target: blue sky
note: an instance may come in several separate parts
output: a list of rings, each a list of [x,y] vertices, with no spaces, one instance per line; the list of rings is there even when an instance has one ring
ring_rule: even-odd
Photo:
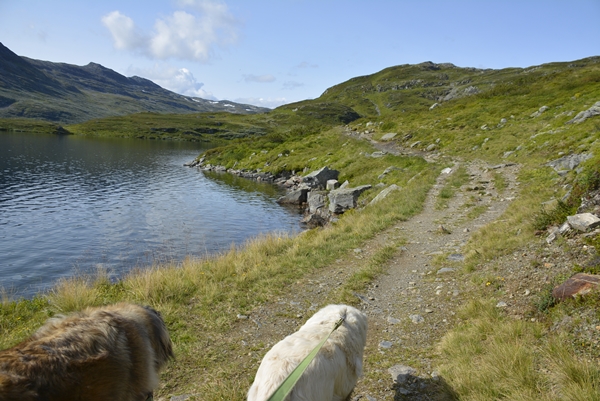
[[[463,0],[171,0],[116,1],[64,0],[0,0],[0,42],[17,54],[36,59],[80,65],[95,62],[127,76],[137,75],[149,79],[170,90],[187,95],[273,107],[286,103],[319,97],[327,88],[357,76],[371,74],[394,65],[419,63],[424,61],[449,62],[461,67],[495,68],[524,67],[556,61],[570,61],[600,54],[600,0]]]

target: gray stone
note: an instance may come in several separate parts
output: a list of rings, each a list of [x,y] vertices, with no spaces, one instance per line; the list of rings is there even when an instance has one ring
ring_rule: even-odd
[[[562,157],[558,159],[546,163],[546,165],[552,167],[555,171],[559,172],[564,171],[569,171],[574,169],[581,163],[589,159],[594,155],[588,154],[582,153],[584,154],[575,154],[567,156]]]
[[[547,106],[543,106],[535,112],[530,115],[530,117],[534,118],[539,116],[549,109],[549,107]]]
[[[455,269],[454,268],[450,268],[446,267],[438,270],[436,274],[442,274],[451,273],[455,271]]]
[[[307,201],[307,194],[309,193],[308,189],[297,189],[299,190],[292,191],[281,197],[277,201],[277,203],[282,204],[295,204],[300,205]]]
[[[337,179],[330,179],[332,180],[328,180],[326,184],[326,188],[329,192],[330,191],[339,187],[339,183]]]
[[[381,191],[370,203],[370,204],[374,204],[380,201],[389,195],[391,192],[396,191],[401,189],[402,188],[396,185],[397,184],[393,184]]]
[[[389,141],[393,139],[397,136],[397,133],[385,133],[381,138],[382,141]]]
[[[456,253],[454,254],[450,254],[447,258],[448,260],[453,261],[464,261],[464,255],[462,254]]]
[[[326,166],[318,170],[310,173],[303,178],[303,182],[317,184],[312,186],[317,186],[325,188],[328,180],[332,180],[333,179],[337,180],[339,175],[339,171],[330,169]]]
[[[394,365],[388,369],[388,372],[391,376],[394,382],[401,384],[405,383],[413,376],[417,375],[417,370],[411,367],[403,365]]]
[[[572,119],[567,122],[567,124],[578,123],[580,123],[591,117],[595,116],[600,115],[600,101],[598,101],[591,107],[587,110],[579,113]]]
[[[426,320],[421,316],[419,315],[409,315],[409,317],[413,323],[417,324],[422,323]]]
[[[325,207],[326,203],[326,195],[324,192],[316,191],[310,191],[307,196],[307,200],[308,208],[309,213],[315,213],[319,209]]]
[[[600,218],[591,213],[580,213],[582,214],[577,214],[573,216],[568,216],[567,219],[568,222],[571,227],[579,231],[585,232],[596,227],[600,225]]]
[[[341,188],[334,190],[329,193],[329,199],[330,203],[329,207],[329,211],[333,213],[339,214],[345,211],[356,207],[358,198],[362,192],[366,191],[372,187],[371,185],[364,185],[359,187],[351,188]]]
[[[393,344],[389,341],[382,341],[379,343],[379,347],[384,349],[388,349],[391,348]]]
[[[393,324],[397,324],[401,322],[399,319],[394,318],[390,316],[387,319],[388,323]]]

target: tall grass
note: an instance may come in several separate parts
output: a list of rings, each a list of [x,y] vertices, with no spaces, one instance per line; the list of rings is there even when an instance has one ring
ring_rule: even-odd
[[[445,336],[440,346],[444,361],[440,369],[444,377],[462,400],[477,401],[504,399],[511,400],[600,400],[600,367],[596,364],[577,357],[564,338],[547,332],[541,324],[508,318],[490,301],[471,301],[461,312],[461,316],[467,321]]]

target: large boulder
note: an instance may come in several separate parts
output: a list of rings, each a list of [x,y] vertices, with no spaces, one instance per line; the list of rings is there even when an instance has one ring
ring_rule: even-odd
[[[600,218],[591,213],[582,213],[571,216],[568,216],[567,219],[568,222],[571,227],[579,231],[586,232],[600,225]]]
[[[324,208],[326,204],[326,193],[319,191],[310,191],[307,196],[308,212],[312,214],[317,212],[317,210]]]
[[[303,182],[313,188],[325,188],[328,180],[337,180],[339,176],[339,171],[330,169],[326,166],[318,170],[310,173],[303,178]]]
[[[276,203],[283,204],[288,204],[301,205],[307,201],[308,189],[299,189],[290,192],[283,196],[278,199]]]
[[[356,208],[357,204],[357,200],[361,193],[371,188],[371,185],[364,185],[359,187],[351,188],[341,188],[334,190],[329,193],[329,199],[330,203],[329,207],[329,211],[336,214],[340,214],[344,212],[349,209]]]

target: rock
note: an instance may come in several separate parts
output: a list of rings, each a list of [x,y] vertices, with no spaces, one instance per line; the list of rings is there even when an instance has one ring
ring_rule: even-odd
[[[435,103],[431,106],[430,106],[429,110],[431,110],[435,109],[435,108],[440,106],[440,104],[439,103]]]
[[[332,180],[333,179],[337,180],[339,175],[339,171],[330,169],[326,166],[318,170],[310,173],[304,177],[303,176],[303,181],[312,187],[318,187],[325,188],[328,180]]]
[[[379,347],[383,349],[387,349],[391,348],[393,344],[391,342],[387,341],[382,341],[379,343]]]
[[[586,232],[600,225],[600,218],[591,213],[584,213],[580,214],[577,214],[573,216],[568,216],[567,219],[568,222],[571,227],[579,231]]]
[[[292,191],[281,197],[277,201],[277,203],[282,204],[292,204],[301,205],[307,201],[307,194],[309,193],[308,189],[303,188],[298,190]]]
[[[380,201],[389,195],[391,192],[396,191],[401,189],[402,188],[396,185],[397,184],[393,184],[381,191],[370,203],[370,204],[374,204]]]
[[[409,317],[413,323],[417,324],[422,323],[426,320],[421,316],[419,315],[409,315]]]
[[[308,228],[313,229],[311,228],[321,227],[325,226],[328,222],[328,219],[324,216],[317,212],[317,213],[308,214],[307,216],[303,218],[301,222],[307,225]]]
[[[310,191],[307,195],[308,213],[313,214],[315,213],[320,209],[324,208],[326,204],[326,193],[321,191]]]
[[[438,230],[440,233],[447,234],[451,234],[451,231],[450,231],[443,226],[444,225],[439,225]]]
[[[403,170],[401,168],[394,166],[389,166],[391,167],[386,168],[383,173],[378,176],[378,180],[379,178],[380,180],[386,176],[388,174],[393,171],[399,170]]]
[[[326,190],[329,191],[330,191],[339,187],[339,183],[337,179],[331,179],[326,182]]]
[[[591,117],[595,116],[600,115],[600,101],[598,101],[591,107],[587,110],[579,113],[572,119],[568,121],[567,120],[567,124],[580,123]]]
[[[508,306],[507,302],[501,301],[496,304],[497,309],[498,308],[504,308]]]
[[[464,255],[462,254],[456,253],[454,254],[450,254],[447,258],[448,260],[453,261],[457,261],[459,262],[464,261]]]
[[[432,151],[437,149],[437,145],[435,144],[431,144],[426,147],[426,151]]]
[[[399,383],[397,384],[402,384],[406,382],[413,376],[417,375],[417,370],[411,367],[403,365],[394,365],[388,369],[388,372],[391,376],[394,382]]]
[[[454,268],[450,268],[446,267],[438,270],[436,274],[442,274],[451,273],[455,271],[455,269]]]
[[[329,193],[329,199],[330,203],[329,207],[329,211],[333,213],[339,214],[345,211],[356,207],[358,198],[361,193],[371,188],[371,185],[365,185],[354,188],[341,188],[334,190]]]
[[[449,167],[444,169],[440,172],[443,174],[451,174],[453,170],[451,170],[453,169]]]
[[[551,167],[555,169],[555,171],[559,172],[567,170],[568,171],[575,169],[579,164],[593,157],[593,154],[575,154],[563,157],[546,163],[546,165]]]
[[[562,301],[572,297],[581,296],[586,294],[597,288],[600,283],[600,275],[593,275],[582,273],[577,273],[560,285],[554,288],[551,295],[556,299]]]
[[[534,118],[539,116],[543,113],[549,109],[549,107],[547,106],[543,106],[535,112],[530,115],[530,117]]]
[[[381,138],[382,141],[389,141],[393,139],[397,136],[397,133],[386,133],[388,134],[384,134]]]
[[[397,324],[401,322],[399,319],[394,318],[390,316],[387,319],[388,323],[393,324]]]

